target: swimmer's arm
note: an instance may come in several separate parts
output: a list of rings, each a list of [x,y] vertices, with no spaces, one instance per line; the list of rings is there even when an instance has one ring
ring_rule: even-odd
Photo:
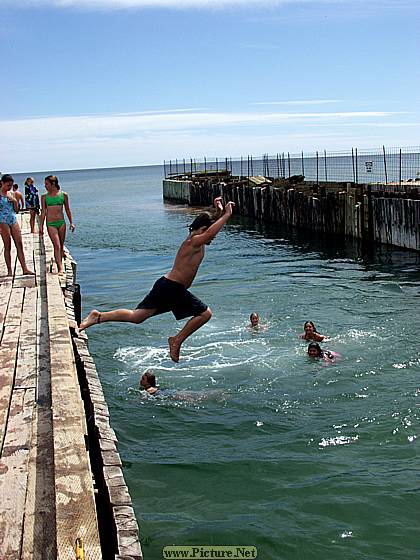
[[[151,395],[153,395],[157,393],[159,389],[156,387],[149,387],[146,391]]]
[[[193,247],[199,247],[204,245],[215,237],[231,217],[234,204],[233,202],[228,202],[225,207],[225,213],[202,234],[194,235],[191,239],[191,243]]]

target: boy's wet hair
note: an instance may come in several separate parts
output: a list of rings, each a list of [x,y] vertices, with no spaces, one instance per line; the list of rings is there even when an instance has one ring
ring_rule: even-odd
[[[14,185],[13,183],[13,190],[18,190],[19,186],[19,185],[15,183]]]
[[[197,230],[202,227],[210,227],[214,222],[215,221],[211,214],[207,212],[204,212],[199,214],[189,226],[189,231],[191,232]]]
[[[154,374],[149,370],[148,370],[144,372],[143,376],[145,376],[149,387],[156,387],[156,379]]]

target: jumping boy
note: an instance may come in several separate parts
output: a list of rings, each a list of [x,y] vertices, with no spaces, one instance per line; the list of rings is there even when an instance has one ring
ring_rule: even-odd
[[[209,245],[232,215],[233,202],[227,202],[222,216],[216,219],[207,212],[199,214],[189,227],[190,234],[182,244],[178,251],[171,271],[156,281],[151,291],[139,304],[135,310],[120,309],[103,313],[93,309],[80,325],[80,331],[93,325],[109,321],[130,322],[140,324],[152,316],[172,311],[177,320],[191,317],[180,331],[174,336],[168,338],[170,357],[174,362],[178,362],[182,343],[192,334],[210,320],[212,313],[209,307],[188,291],[195,277],[205,254],[205,245]],[[220,198],[215,200],[216,209],[221,212],[223,208]]]

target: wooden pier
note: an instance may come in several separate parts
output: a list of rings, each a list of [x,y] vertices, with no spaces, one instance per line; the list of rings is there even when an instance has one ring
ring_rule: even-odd
[[[115,433],[109,425],[109,413],[95,366],[88,350],[86,335],[78,335],[74,311],[75,277],[76,266],[68,253],[65,262],[66,276],[58,277],[53,260],[53,248],[48,237],[30,233],[28,213],[18,215],[28,267],[36,272],[36,276],[23,276],[13,245],[12,256],[14,275],[7,278],[2,245],[0,252],[0,560],[70,560],[130,559],[142,559],[137,525],[129,494],[124,481]]]

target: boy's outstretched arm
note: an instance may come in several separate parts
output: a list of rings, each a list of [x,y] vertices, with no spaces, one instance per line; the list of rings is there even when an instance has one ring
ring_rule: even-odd
[[[235,203],[230,201],[226,205],[224,210],[225,210],[223,215],[207,229],[204,233],[195,235],[192,237],[191,242],[193,246],[197,247],[205,244],[212,240],[219,232],[227,222],[230,218],[232,214],[233,208],[235,205]]]

